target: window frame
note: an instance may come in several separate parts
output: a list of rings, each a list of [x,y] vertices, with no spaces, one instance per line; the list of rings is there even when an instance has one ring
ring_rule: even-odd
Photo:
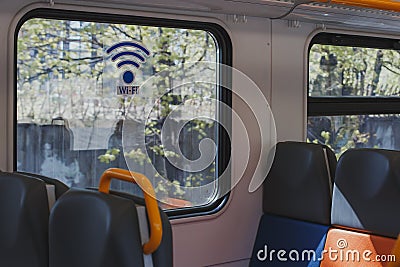
[[[75,11],[58,9],[38,8],[27,13],[18,21],[14,34],[14,58],[13,71],[14,75],[13,84],[14,96],[13,121],[13,130],[14,134],[13,141],[13,170],[17,172],[17,140],[16,136],[17,130],[17,62],[18,51],[17,49],[18,39],[18,34],[24,23],[31,19],[40,18],[46,19],[73,20],[103,23],[134,24],[134,25],[177,28],[181,28],[207,31],[212,35],[216,43],[218,53],[217,57],[218,63],[223,64],[228,66],[232,66],[232,43],[228,32],[220,25],[211,22],[193,21],[176,19],[169,19],[139,16],[121,15],[115,14],[81,11]],[[231,131],[231,113],[227,114],[223,112],[224,108],[218,107],[218,120],[224,121],[225,129],[220,123],[217,129],[218,142],[217,144],[216,175],[220,176],[223,172],[231,174],[231,168],[230,164],[231,156],[231,144],[228,136],[225,131]],[[207,205],[190,207],[171,210],[164,210],[170,219],[184,218],[214,214],[222,209],[228,201],[230,194],[229,192],[223,196],[216,199]],[[232,92],[220,85],[217,94],[219,100],[226,104],[227,106],[232,107]],[[220,71],[221,84],[230,86],[232,82],[231,73],[224,72]],[[219,182],[219,188],[227,186]],[[218,193],[219,189],[216,193],[218,197]]]
[[[400,97],[396,96],[380,97],[331,96],[323,97],[314,97],[309,95],[310,85],[309,80],[310,72],[309,74],[310,54],[312,46],[316,44],[366,48],[385,49],[400,50],[400,40],[376,37],[333,33],[319,33],[313,37],[308,47],[307,64],[307,117],[316,116],[360,115],[387,114],[400,114]]]

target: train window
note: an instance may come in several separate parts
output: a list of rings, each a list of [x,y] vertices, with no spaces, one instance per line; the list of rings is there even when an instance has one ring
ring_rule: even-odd
[[[400,41],[391,39],[324,33],[315,36],[311,42],[309,49],[308,88],[308,111],[307,138],[309,142],[323,143],[329,145],[335,152],[339,156],[349,148],[360,147],[371,147],[400,150],[400,140],[398,133],[400,129],[400,89],[399,85],[400,79]]]
[[[200,187],[215,180],[222,165],[221,153],[228,153],[229,145],[219,130],[217,106],[208,103],[206,99],[215,98],[230,105],[230,94],[220,92],[221,88],[215,84],[208,85],[194,84],[175,86],[183,75],[187,79],[198,73],[209,75],[211,80],[218,80],[222,74],[217,70],[217,63],[230,64],[230,42],[225,31],[217,25],[204,23],[125,16],[115,16],[89,13],[36,10],[26,16],[20,23],[16,36],[16,151],[15,168],[20,171],[44,175],[58,179],[72,187],[97,187],[101,175],[106,168],[117,167],[143,173],[149,177],[162,177],[154,182],[155,190],[165,209],[185,208],[180,210],[191,213],[198,208],[210,210],[218,198],[218,184],[210,190],[185,191],[181,188]],[[199,157],[199,146],[203,139],[211,139],[217,145],[214,160],[204,169],[192,171],[177,167],[168,160],[168,156],[179,162],[179,157],[183,156],[190,160]],[[112,189],[137,194],[141,192],[136,186],[125,183],[114,183]],[[176,107],[190,102],[196,102],[196,108],[175,112],[172,119],[168,117]],[[205,112],[214,116],[215,120],[203,119],[196,115]],[[178,146],[183,155],[168,150],[166,143],[171,147]],[[144,84],[148,84],[146,90],[152,86],[152,94],[144,90]],[[163,127],[168,118],[168,127]],[[202,66],[199,62],[209,62]]]

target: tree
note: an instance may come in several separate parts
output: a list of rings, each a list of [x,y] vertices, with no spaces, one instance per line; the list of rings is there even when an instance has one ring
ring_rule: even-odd
[[[147,152],[164,161],[164,154],[169,152],[162,149],[160,129],[166,116],[171,112],[172,106],[189,98],[194,98],[200,94],[207,95],[215,94],[215,88],[199,85],[195,92],[189,87],[170,91],[174,86],[174,81],[193,75],[201,69],[191,70],[191,65],[197,62],[206,61],[217,62],[217,47],[212,37],[207,31],[173,28],[74,21],[35,18],[27,21],[21,28],[18,34],[17,51],[17,110],[18,122],[26,122],[38,124],[51,124],[53,117],[60,117],[69,120],[70,128],[83,128],[92,129],[86,149],[92,149],[91,140],[96,138],[96,130],[103,128],[111,128],[116,122],[126,119],[128,115],[140,123],[147,123]],[[114,71],[115,67],[105,52],[106,48],[118,41],[129,40],[141,42],[153,53],[137,73],[137,82],[142,82],[156,73],[162,73],[156,82],[156,87],[163,96],[156,105],[149,99],[140,99],[132,97],[116,96],[111,81],[117,79],[119,74]],[[124,151],[116,145],[95,159],[105,163],[112,163],[123,153],[138,162],[144,164],[143,157],[146,151]],[[189,127],[201,138],[211,134],[213,125],[200,120],[194,120]],[[182,185],[193,179],[194,174],[187,174],[176,181]],[[148,120],[145,107],[150,105],[153,109]],[[165,165],[158,171],[166,176]],[[175,181],[176,177],[167,177]],[[179,66],[172,71],[173,66]],[[178,142],[178,139],[170,142]]]

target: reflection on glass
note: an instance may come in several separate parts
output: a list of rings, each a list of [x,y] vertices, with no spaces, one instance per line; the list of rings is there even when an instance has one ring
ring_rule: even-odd
[[[307,141],[310,142],[325,144],[332,148],[338,157],[349,148],[380,148],[385,149],[400,150],[400,114],[382,115],[357,115],[335,116],[322,116],[308,117],[307,132]]]

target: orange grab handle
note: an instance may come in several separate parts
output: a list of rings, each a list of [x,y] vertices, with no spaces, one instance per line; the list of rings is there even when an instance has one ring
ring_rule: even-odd
[[[160,214],[156,198],[154,189],[151,183],[148,178],[144,175],[139,173],[133,172],[127,170],[115,168],[110,168],[105,171],[101,177],[99,187],[100,192],[108,194],[110,186],[111,180],[113,178],[129,182],[137,183],[141,188],[143,190],[144,194],[145,203],[150,226],[150,237],[148,242],[143,245],[143,250],[145,254],[150,254],[157,250],[161,242],[162,236],[162,226]]]
[[[319,2],[323,3],[334,4],[352,6],[359,7],[376,9],[383,10],[398,12],[400,11],[400,2],[393,0],[329,0],[315,0],[315,2]]]

